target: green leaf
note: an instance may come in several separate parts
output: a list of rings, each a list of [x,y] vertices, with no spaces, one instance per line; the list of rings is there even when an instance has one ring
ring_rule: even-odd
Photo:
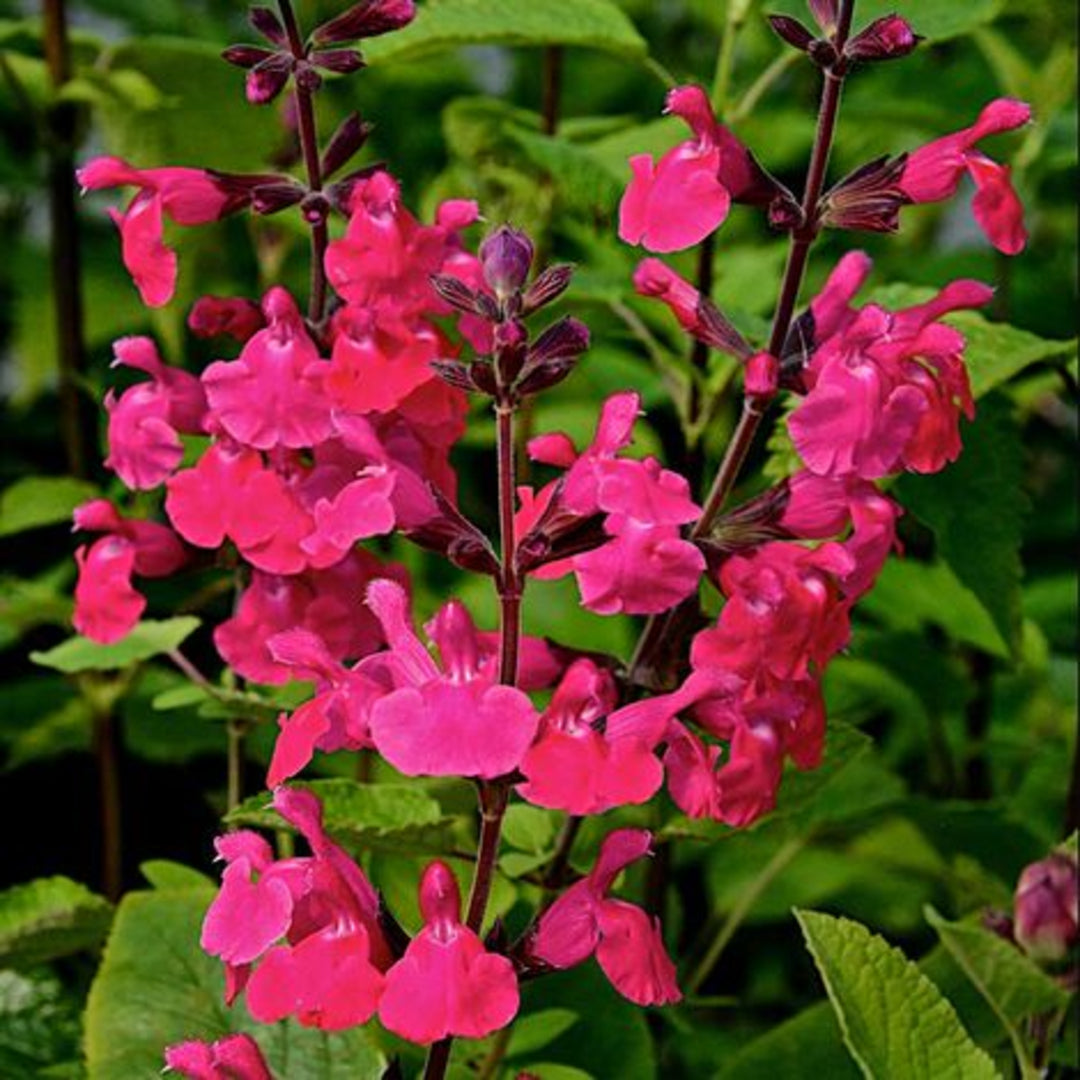
[[[934,531],[938,555],[949,564],[959,581],[966,585],[990,615],[1001,637],[1015,656],[1020,640],[1021,616],[1021,573],[1020,549],[1027,499],[1023,491],[1023,451],[1020,432],[1008,401],[998,397],[983,400],[976,422],[964,429],[964,450],[958,461],[936,476],[903,475],[893,489],[902,504]]]
[[[550,1008],[524,1016],[515,1021],[506,1053],[508,1059],[532,1054],[546,1046],[578,1022],[578,1014],[570,1009]]]
[[[0,893],[0,966],[25,967],[99,946],[106,934],[112,917],[112,908],[108,901],[76,882],[60,875],[15,886]]]
[[[931,907],[926,907],[926,920],[937,932],[945,948],[998,1016],[1019,1055],[1025,1055],[1020,1026],[1027,1019],[1063,1008],[1069,1002],[1070,994],[1041,970],[1014,945],[978,924],[947,921]]]
[[[0,970],[0,1075],[13,1080],[62,1076],[77,1078],[86,1074],[78,1067],[80,1031],[81,994],[62,983],[47,967],[29,972]]]
[[[200,626],[201,621],[195,616],[180,616],[165,620],[146,620],[138,623],[127,637],[111,645],[103,645],[80,636],[72,637],[49,650],[30,652],[30,659],[37,664],[70,674],[88,671],[120,670],[131,665],[175,649]]]
[[[545,0],[541,5],[522,0],[429,0],[419,10],[415,21],[401,31],[363,44],[365,56],[373,63],[417,59],[440,50],[466,45],[491,44],[536,46],[560,45],[596,48],[629,58],[643,58],[647,53],[647,44],[626,16],[612,0]]]
[[[334,838],[351,846],[370,848],[407,848],[426,851],[439,850],[453,821],[443,813],[439,803],[430,795],[416,787],[403,784],[363,784],[343,778],[295,783],[295,787],[312,791],[322,800],[325,828]],[[264,793],[247,799],[225,817],[228,824],[274,829],[292,829],[268,804],[268,796]]]
[[[144,878],[156,889],[161,890],[195,888],[205,887],[210,888],[216,884],[203,873],[180,863],[165,859],[147,860],[140,864],[139,869]]]
[[[952,0],[908,0],[900,5],[894,0],[860,0],[856,12],[855,30],[882,16],[898,12],[911,23],[914,31],[933,42],[940,41],[970,33],[980,26],[993,21],[1001,12],[1004,0],[967,0],[963,4]],[[805,4],[799,0],[777,0],[767,10],[805,18],[806,12]]]
[[[6,488],[0,496],[0,538],[36,528],[65,522],[69,523],[74,509],[98,493],[93,484],[71,477],[26,477]]]
[[[274,1075],[295,1080],[377,1080],[385,1064],[364,1027],[332,1035],[288,1021],[272,1025],[255,1024],[241,1003],[228,1010],[223,1003],[224,982],[221,963],[203,953],[198,944],[201,922],[214,891],[205,888],[128,893],[119,907],[101,967],[91,988],[85,1016],[85,1050],[89,1074],[96,1080],[159,1080],[166,1046],[188,1039],[216,1040],[234,1031],[245,1031],[256,1039]]]
[[[945,1076],[966,1080],[997,1080],[998,1075],[990,1058],[972,1042],[952,1007],[932,982],[900,952],[857,922],[816,912],[795,911],[805,939],[824,982],[850,1052],[870,1080],[902,1077],[906,1080],[938,1080]]]

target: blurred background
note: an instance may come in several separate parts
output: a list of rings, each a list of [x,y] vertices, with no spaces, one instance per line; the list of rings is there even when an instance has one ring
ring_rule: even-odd
[[[681,841],[668,861],[669,887],[659,895],[680,953],[700,957],[734,914],[741,932],[696,988],[707,1002],[637,1054],[647,1065],[617,1075],[698,1075],[819,993],[787,912],[792,904],[832,905],[922,952],[934,939],[921,910],[929,900],[957,914],[1004,895],[1022,866],[1065,835],[1076,748],[1076,6],[1066,0],[920,0],[892,5],[860,0],[855,22],[897,7],[928,40],[910,59],[859,70],[847,85],[830,176],[838,178],[875,156],[901,152],[971,123],[988,99],[1015,95],[1033,104],[1034,125],[983,145],[994,159],[1011,162],[1032,239],[1019,258],[997,256],[971,221],[969,186],[947,205],[907,209],[899,236],[828,234],[814,250],[803,298],[808,301],[840,253],[858,243],[876,260],[866,294],[903,304],[956,277],[975,277],[998,287],[989,316],[961,316],[980,404],[961,462],[940,476],[898,481],[906,559],[893,559],[860,610],[852,649],[829,670],[830,716],[869,746],[812,829],[782,815],[755,831]],[[257,297],[274,281],[306,292],[308,232],[296,212],[167,232],[182,264],[178,296],[165,310],[145,310],[120,262],[118,237],[106,214],[118,192],[72,201],[71,165],[114,153],[138,166],[183,165],[249,172],[293,165],[297,151],[282,101],[261,110],[245,104],[242,73],[218,58],[225,44],[255,40],[234,0],[67,0],[67,56],[43,28],[61,6],[0,0],[0,386],[4,451],[0,474],[0,819],[4,824],[2,885],[60,873],[100,893],[140,887],[145,860],[166,858],[210,872],[211,840],[225,805],[230,718],[191,706],[161,707],[183,678],[167,661],[69,677],[27,659],[69,637],[73,571],[70,509],[95,493],[121,497],[119,483],[101,467],[104,391],[128,383],[108,366],[115,337],[151,333],[169,359],[196,371],[220,355],[184,329],[189,305],[203,293]],[[317,101],[323,135],[354,108],[376,126],[361,163],[385,162],[424,221],[444,197],[476,197],[489,225],[507,221],[533,232],[545,259],[579,264],[565,307],[591,325],[594,345],[577,372],[532,411],[530,426],[588,440],[603,396],[636,387],[649,413],[637,445],[706,484],[739,407],[723,357],[695,375],[674,321],[634,296],[629,280],[640,254],[617,241],[614,216],[631,153],[662,152],[686,135],[680,124],[659,116],[670,80],[709,86],[730,123],[770,170],[799,192],[813,135],[819,75],[768,31],[764,12],[808,13],[799,1],[717,0],[549,0],[515,25],[515,4],[477,3],[442,36],[391,35],[364,48],[371,67],[351,79],[329,79]],[[78,954],[35,969],[24,996],[0,987],[0,1074],[80,1075],[37,1071],[76,1059],[82,1001],[96,961]],[[711,252],[712,296],[748,336],[761,341],[773,308],[786,245],[745,208],[734,211]],[[566,580],[529,589],[528,631],[627,658],[636,630],[633,619],[590,616]],[[487,583],[465,580],[396,540],[383,553],[409,566],[422,618],[456,589],[486,626],[496,614]],[[464,509],[483,525],[492,525],[491,421],[478,410],[457,453]],[[212,625],[230,603],[209,574],[150,584],[151,614],[194,611]],[[756,450],[743,495],[791,470],[791,454],[781,423]],[[244,794],[258,791],[272,731],[264,724],[245,739]],[[101,790],[112,791],[123,845],[106,875],[102,860]],[[191,640],[191,656],[211,675],[219,666],[207,634]],[[339,2],[299,3],[305,27],[341,9]],[[703,271],[692,251],[670,261],[692,280]],[[712,416],[695,415],[693,400],[720,394]],[[152,513],[154,495],[124,498],[129,509]],[[797,847],[779,866],[769,861],[797,834]]]

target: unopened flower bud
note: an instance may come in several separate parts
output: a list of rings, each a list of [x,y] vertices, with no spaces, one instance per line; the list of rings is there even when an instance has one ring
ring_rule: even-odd
[[[287,46],[287,35],[284,27],[275,12],[268,7],[252,7],[249,13],[249,22],[256,31],[274,44],[280,46]]]
[[[838,182],[824,197],[819,206],[819,220],[825,227],[882,232],[894,232],[898,229],[900,208],[913,201],[903,191],[901,185],[907,159],[906,154],[892,159],[883,157],[870,162]]]
[[[313,65],[333,72],[337,74],[350,74],[364,67],[365,63],[360,52],[352,49],[336,49],[332,50],[317,50],[310,53],[309,60]]]
[[[1063,959],[1078,940],[1078,866],[1075,858],[1060,851],[1025,868],[1020,877],[1015,896],[1015,936],[1018,943],[1033,959],[1052,962]]]
[[[305,196],[300,205],[301,213],[308,225],[320,225],[326,222],[330,211],[330,203],[326,196],[320,191],[312,191]]]
[[[247,75],[245,89],[248,102],[255,105],[264,105],[273,101],[285,87],[294,62],[290,55],[283,53],[274,53],[253,67]]]
[[[844,48],[844,55],[851,59],[863,61],[881,61],[901,58],[911,53],[923,39],[915,33],[909,23],[899,16],[892,14],[877,19],[851,39]]]
[[[563,293],[568,286],[574,271],[573,264],[558,264],[547,268],[539,273],[522,298],[522,316],[527,315],[536,310],[551,303]]]
[[[755,354],[746,361],[744,384],[745,393],[750,399],[768,400],[776,393],[779,381],[779,362],[776,357],[767,352],[762,351]]]
[[[816,22],[824,34],[831,35],[835,32],[837,23],[837,0],[808,0],[808,5]]]
[[[521,291],[529,272],[534,254],[533,246],[526,233],[504,224],[484,239],[479,252],[485,279],[496,295],[501,301]]]
[[[402,28],[415,18],[416,9],[413,0],[362,0],[341,14],[318,27],[311,33],[311,41],[318,45],[325,45],[377,36]]]
[[[353,112],[341,122],[329,141],[322,155],[321,164],[321,171],[324,179],[334,174],[350,160],[364,145],[372,130],[372,126],[362,120],[359,113]]]
[[[313,93],[322,86],[322,77],[308,61],[299,61],[295,67],[295,77],[297,86],[308,92]]]
[[[249,69],[278,54],[272,51],[262,47],[239,44],[226,48],[222,53],[222,59],[231,64],[245,69]]]
[[[782,15],[768,15],[768,22],[775,33],[785,42],[800,51],[806,52],[815,39],[808,29],[796,19]]]

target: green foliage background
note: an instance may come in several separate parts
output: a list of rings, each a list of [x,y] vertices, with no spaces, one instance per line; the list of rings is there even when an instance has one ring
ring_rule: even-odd
[[[1076,702],[1076,11],[1068,0],[859,0],[856,21],[896,8],[929,40],[910,60],[858,71],[847,87],[831,175],[966,125],[989,98],[1010,94],[1032,102],[1035,124],[986,148],[1012,165],[1033,238],[1019,259],[1000,259],[971,225],[966,201],[906,211],[899,237],[830,234],[814,250],[804,300],[854,241],[874,255],[877,296],[900,304],[954,277],[977,277],[999,287],[992,313],[960,316],[980,408],[959,464],[936,477],[898,480],[905,547],[859,610],[853,645],[827,675],[831,727],[826,765],[817,773],[787,777],[779,811],[746,833],[684,820],[668,805],[610,814],[585,826],[573,865],[585,869],[604,831],[622,822],[652,826],[663,842],[650,870],[634,872],[624,888],[660,907],[689,1001],[649,1016],[625,1005],[591,969],[531,984],[498,1076],[526,1068],[546,1079],[675,1077],[934,1076],[932,1061],[960,1062],[958,1076],[1011,1075],[1015,1046],[1032,1014],[1064,1007],[1053,983],[977,929],[971,918],[986,905],[1006,909],[1017,874],[1076,825],[1068,820]],[[194,934],[209,896],[210,840],[224,807],[226,719],[269,720],[287,697],[193,690],[161,654],[179,640],[212,672],[208,634],[190,618],[151,626],[119,656],[70,642],[71,507],[117,484],[91,463],[88,480],[69,477],[58,436],[56,347],[44,186],[51,91],[32,5],[0,0],[0,347],[5,434],[0,491],[0,742],[8,883],[47,878],[0,895],[0,1076],[156,1076],[163,1043],[249,1024],[221,1009],[218,966],[198,954]],[[649,410],[638,445],[701,478],[709,476],[735,417],[727,397],[704,426],[688,424],[693,379],[710,395],[733,376],[721,358],[699,377],[671,320],[633,295],[629,279],[639,254],[616,241],[613,216],[632,152],[662,152],[683,136],[679,124],[659,117],[668,78],[716,84],[729,119],[766,165],[798,191],[812,137],[818,78],[810,66],[785,59],[760,15],[768,10],[808,17],[800,0],[429,0],[414,28],[371,43],[362,76],[329,82],[320,100],[322,130],[356,107],[377,126],[363,160],[387,162],[424,217],[446,196],[477,197],[490,224],[507,220],[534,231],[546,256],[580,265],[566,308],[589,322],[596,342],[575,376],[537,406],[532,425],[587,438],[603,395],[633,385]],[[279,115],[244,104],[241,75],[216,58],[223,44],[252,38],[234,0],[87,0],[72,4],[74,77],[59,96],[79,109],[79,157],[117,152],[141,166],[179,163],[256,172],[282,148]],[[114,384],[109,344],[119,334],[153,333],[171,359],[197,370],[214,356],[182,327],[188,303],[202,293],[258,295],[274,279],[305,289],[307,238],[297,216],[232,221],[176,235],[183,269],[177,301],[155,314],[142,309],[119,261],[117,239],[96,196],[81,208],[89,401]],[[416,870],[435,852],[472,844],[471,795],[463,784],[356,787],[350,762],[322,760],[331,828],[359,853],[407,926],[415,925]],[[785,244],[740,210],[717,238],[713,296],[747,334],[760,338],[775,299]],[[127,886],[94,988],[111,908],[72,880],[98,887],[92,733],[102,714],[114,717],[122,744]],[[324,1038],[283,1025],[263,1045],[285,1077],[375,1076],[398,1047],[380,1034]],[[559,825],[555,815],[522,806],[512,811],[493,908],[518,929],[538,892],[529,877],[551,856]],[[585,614],[565,581],[529,588],[527,630],[626,657],[635,637],[633,621]],[[386,552],[410,566],[422,617],[455,589],[488,626],[496,614],[488,583],[465,580],[398,542]],[[945,1058],[881,1058],[915,1001],[940,1020],[923,1042]],[[479,411],[457,456],[464,476],[487,476],[493,427]],[[780,422],[754,458],[769,476],[787,472],[791,451]],[[151,610],[164,619],[206,580],[153,584]],[[559,48],[562,79],[555,135],[543,115],[543,73]],[[272,733],[263,723],[249,737],[248,793],[257,792]],[[469,480],[463,507],[490,526],[492,484]],[[460,1046],[454,1067],[465,1077],[490,1060],[491,1046]],[[341,6],[322,0],[298,5],[306,26]],[[1066,1062],[1076,1042],[1074,1015],[1053,1054]],[[268,824],[257,795],[233,819]],[[919,959],[920,973],[852,919]],[[220,596],[199,612],[210,624],[228,609]],[[837,1011],[827,1007],[804,934]],[[693,277],[693,254],[671,260]]]

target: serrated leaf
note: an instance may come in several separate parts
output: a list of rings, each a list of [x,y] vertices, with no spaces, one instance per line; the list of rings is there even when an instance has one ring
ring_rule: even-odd
[[[291,1080],[377,1080],[385,1063],[363,1027],[332,1035],[288,1021],[272,1025],[254,1024],[242,1003],[225,1009],[222,964],[201,951],[198,944],[201,922],[214,893],[210,888],[128,893],[120,905],[101,967],[90,990],[85,1019],[85,1049],[89,1074],[96,1080],[159,1080],[163,1064],[163,1047],[192,1038],[215,1040],[237,1030],[251,1034],[259,1044],[273,1074]]]
[[[0,537],[8,536],[39,527],[70,521],[73,509],[97,494],[96,485],[71,477],[26,477],[9,486],[0,495]]]
[[[86,671],[119,670],[176,648],[201,625],[201,620],[193,616],[179,616],[165,620],[146,620],[138,623],[127,637],[111,645],[103,645],[80,636],[73,637],[48,650],[30,652],[30,659],[37,664],[70,674]]]
[[[923,973],[898,950],[857,922],[816,912],[796,910],[795,914],[838,1017],[844,1041],[865,1076],[873,1080],[902,1077],[906,1080],[940,1080],[945,1076],[965,1080],[1000,1080],[990,1057],[971,1040],[949,1002]]]
[[[314,792],[322,801],[325,827],[331,836],[351,846],[370,848],[406,848],[437,852],[454,820],[443,813],[439,803],[430,795],[415,787],[403,784],[363,784],[347,779],[337,779],[295,783],[295,787]],[[225,817],[229,824],[275,829],[291,828],[269,805],[266,793],[248,798]]]
[[[578,1022],[578,1014],[571,1009],[553,1008],[544,1010],[521,1017],[514,1022],[511,1036],[505,1052],[508,1059],[532,1054],[546,1046]],[[531,1065],[528,1071],[534,1071]]]
[[[976,422],[963,430],[964,450],[958,461],[936,476],[904,475],[893,489],[900,502],[934,531],[937,551],[988,612],[1011,653],[1015,654],[1021,635],[1021,573],[1020,549],[1027,499],[1023,491],[1023,450],[1020,432],[1009,403],[1000,397],[983,400]]]
[[[419,9],[416,19],[402,31],[364,43],[364,54],[372,64],[417,59],[435,52],[464,45],[498,44],[516,46],[564,45],[594,48],[630,58],[643,58],[647,53],[647,45],[628,18],[612,0],[545,0],[541,5],[522,0],[429,0]]]
[[[978,924],[945,920],[933,907],[926,907],[925,914],[927,921],[937,932],[942,944],[998,1016],[1016,1047],[1023,1047],[1019,1025],[1029,1018],[1061,1009],[1069,1002],[1070,994],[1040,969],[1014,945]]]
[[[15,886],[0,893],[0,965],[10,967],[27,967],[98,946],[105,937],[112,918],[112,907],[107,900],[78,883],[62,876],[53,876]]]

